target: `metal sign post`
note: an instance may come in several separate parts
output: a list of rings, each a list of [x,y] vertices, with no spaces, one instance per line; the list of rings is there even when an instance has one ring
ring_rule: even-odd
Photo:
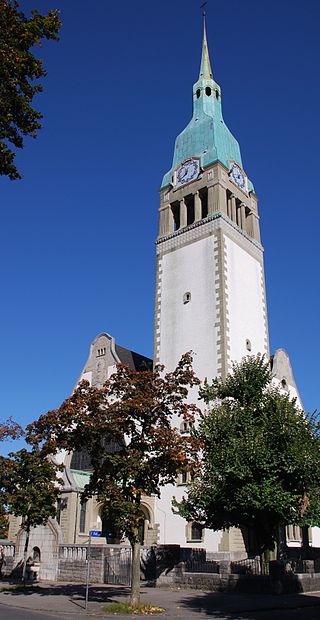
[[[93,531],[89,531],[89,540],[87,556],[86,563],[86,583],[85,604],[85,609],[87,610],[88,605],[89,593],[89,583],[90,571],[91,549],[91,538],[93,538],[105,536],[105,533],[101,531],[95,530],[91,530]]]
[[[89,541],[87,553],[86,566],[86,583],[85,604],[85,609],[87,610],[89,594],[89,584],[90,566],[91,546],[91,532],[89,532]]]

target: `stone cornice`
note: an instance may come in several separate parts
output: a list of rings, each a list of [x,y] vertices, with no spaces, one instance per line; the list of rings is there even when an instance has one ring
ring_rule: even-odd
[[[215,212],[217,213],[210,214],[205,218],[194,223],[182,229],[180,229],[170,234],[157,239],[155,244],[158,246],[163,243],[170,240],[178,237],[184,235],[189,232],[204,226],[216,220],[220,219],[233,229],[247,241],[254,245],[258,250],[263,251],[263,248],[261,244],[250,236],[244,231],[241,229],[224,214],[220,212]]]

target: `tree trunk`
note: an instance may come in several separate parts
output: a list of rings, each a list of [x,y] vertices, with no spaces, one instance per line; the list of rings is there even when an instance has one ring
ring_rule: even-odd
[[[270,558],[270,549],[264,549],[263,554],[260,559],[260,564],[262,558],[261,570],[261,574],[266,574],[266,572],[268,569],[267,567],[269,566]]]
[[[131,605],[135,606],[139,605],[140,601],[140,543],[138,539],[131,543],[132,551],[132,556],[131,579],[131,597],[130,599]]]
[[[29,526],[26,530],[26,536],[24,548],[23,568],[22,575],[22,580],[25,585],[26,579],[26,568],[28,556],[28,551],[30,532],[30,528]]]
[[[309,526],[304,526],[301,528],[302,534],[302,549],[303,559],[309,559],[309,549],[310,545],[309,540]]]
[[[286,558],[287,553],[286,550],[286,530],[285,526],[281,525],[280,525],[278,529],[277,553],[277,559],[280,561],[284,561]]]

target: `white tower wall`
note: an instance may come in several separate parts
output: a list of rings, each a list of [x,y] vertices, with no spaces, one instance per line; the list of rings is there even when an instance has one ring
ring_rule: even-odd
[[[217,373],[217,314],[214,276],[216,268],[216,258],[214,252],[214,237],[210,236],[167,253],[160,258],[159,267],[161,274],[159,285],[160,311],[159,334],[159,358],[167,370],[173,370],[184,353],[192,350],[194,358],[194,370],[199,377],[211,380]],[[190,295],[190,301],[186,301],[185,295]],[[197,400],[197,390],[194,395]]]
[[[227,303],[229,324],[228,328],[229,336],[229,358],[231,362],[241,360],[245,355],[261,353],[268,355],[268,338],[266,312],[263,266],[261,262],[242,247],[226,236],[225,240],[226,254],[226,276],[228,295]]]

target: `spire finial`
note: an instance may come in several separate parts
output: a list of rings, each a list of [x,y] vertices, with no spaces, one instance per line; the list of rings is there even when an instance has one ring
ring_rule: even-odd
[[[203,10],[203,37],[202,54],[200,72],[199,78],[213,79],[213,77],[210,60],[207,41],[206,32],[206,12],[207,11]],[[204,2],[200,8],[204,8],[207,3],[208,2]]]

